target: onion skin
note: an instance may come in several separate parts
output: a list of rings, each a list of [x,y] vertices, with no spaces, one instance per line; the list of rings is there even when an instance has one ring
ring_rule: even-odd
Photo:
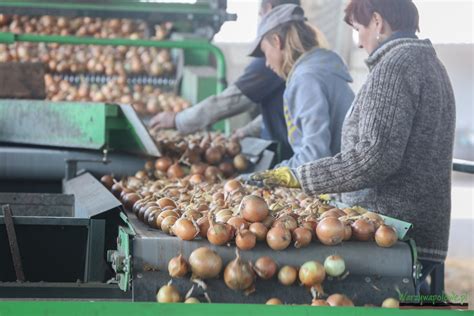
[[[160,208],[164,209],[164,208],[169,206],[170,207],[176,208],[177,206],[175,202],[172,199],[168,198],[162,198],[158,200],[157,203]]]
[[[352,227],[352,234],[355,239],[361,241],[369,241],[374,239],[375,227],[373,223],[367,220],[363,219],[358,219],[351,225]]]
[[[202,247],[197,249],[192,252],[189,258],[189,264],[194,276],[203,279],[208,279],[217,277],[221,271],[223,265],[221,257],[214,251],[206,247]]]
[[[243,187],[240,181],[233,179],[227,181],[224,186],[224,191],[228,194],[233,194],[240,191]]]
[[[108,189],[111,190],[111,189],[115,182],[113,177],[110,175],[103,175],[100,180],[103,185]]]
[[[345,223],[344,232],[344,236],[343,240],[346,241],[351,239],[352,235],[352,229],[350,225],[346,224]]]
[[[282,225],[291,232],[293,232],[298,226],[296,219],[289,215],[283,215],[274,222],[272,226],[275,227],[279,225]]]
[[[225,283],[230,289],[235,290],[246,290],[252,287],[255,279],[255,275],[250,264],[242,261],[237,251],[237,257],[227,265],[224,271],[224,279]]]
[[[327,303],[329,303],[330,306],[354,306],[353,302],[346,296],[342,294],[332,294],[326,299]]]
[[[288,286],[292,285],[296,281],[298,274],[297,269],[293,267],[289,266],[284,266],[279,270],[278,275],[278,279],[280,283],[286,286]]]
[[[164,218],[161,224],[161,229],[164,233],[172,235],[172,227],[178,219],[177,217],[173,216],[169,216],[165,218]]]
[[[188,272],[189,270],[189,266],[185,259],[180,255],[177,257],[175,257],[170,260],[168,264],[168,271],[170,276],[174,278],[181,278],[185,276]]]
[[[235,230],[248,229],[249,225],[244,219],[240,217],[234,216],[235,217],[231,217],[226,223],[234,227]]]
[[[181,301],[181,297],[177,289],[172,285],[165,285],[160,288],[156,296],[157,300],[157,302],[162,303],[176,303]]]
[[[378,246],[387,248],[392,246],[396,243],[398,239],[398,235],[395,228],[391,226],[385,225],[381,225],[377,230],[375,234],[375,240]]]
[[[207,238],[207,233],[209,229],[210,225],[209,221],[206,217],[202,217],[197,220],[197,222],[200,231],[199,234],[202,238]]]
[[[265,280],[269,280],[270,279],[276,274],[277,270],[277,265],[273,259],[267,256],[263,256],[265,257],[261,257],[255,262],[254,266],[254,270],[259,277]]]
[[[272,299],[267,300],[266,305],[281,305],[283,304],[281,300],[277,298],[270,298]]]
[[[328,217],[321,220],[318,224],[316,228],[316,234],[318,238],[323,244],[331,246],[336,245],[342,242],[344,238],[344,234],[345,230],[344,225],[339,219],[332,217]]]
[[[244,229],[245,230],[240,230],[237,235],[235,241],[238,248],[242,250],[249,250],[254,248],[256,244],[256,237],[251,231]]]
[[[333,255],[327,257],[324,262],[324,268],[327,274],[328,275],[334,277],[338,277],[342,275],[344,273],[345,269],[345,263],[342,257],[341,257],[337,255]]]
[[[183,170],[179,164],[176,163],[174,164],[168,168],[167,173],[168,178],[173,179],[177,179],[182,178],[186,175],[185,174]]]
[[[240,212],[242,217],[249,222],[253,223],[255,222],[259,222],[265,219],[269,215],[269,211],[268,206],[264,199],[260,197],[253,195],[248,195],[243,198],[240,205]]]
[[[292,235],[294,243],[295,248],[302,248],[308,246],[311,242],[312,237],[312,233],[311,231],[307,229],[302,227],[298,227],[293,231]]]
[[[266,239],[268,246],[274,250],[283,250],[287,248],[290,244],[292,239],[290,231],[285,228],[281,226],[276,226],[278,227],[274,227],[268,231]]]
[[[326,274],[324,267],[322,264],[316,261],[311,261],[304,263],[301,267],[299,271],[299,279],[302,284],[306,286],[312,286],[321,284],[324,281]]]
[[[267,236],[268,230],[265,225],[259,222],[255,222],[257,223],[253,223],[249,226],[249,230],[255,234],[257,239],[257,241],[265,241]]]

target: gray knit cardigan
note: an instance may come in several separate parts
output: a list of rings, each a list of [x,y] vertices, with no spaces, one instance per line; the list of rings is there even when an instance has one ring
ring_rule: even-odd
[[[442,262],[447,256],[451,206],[451,174],[455,121],[455,102],[452,87],[446,71],[429,40],[409,39],[397,39],[386,44],[375,52],[366,62],[370,70],[367,80],[356,97],[343,125],[341,151],[338,155],[302,165],[295,171],[304,191],[309,194],[328,193],[342,193],[342,202],[367,207],[389,216],[413,223],[413,236],[417,245],[418,258]]]

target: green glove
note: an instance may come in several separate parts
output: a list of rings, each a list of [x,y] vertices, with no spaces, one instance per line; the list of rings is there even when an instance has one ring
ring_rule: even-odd
[[[302,188],[298,180],[290,168],[286,167],[281,167],[279,168],[256,173],[251,176],[251,180],[261,181],[268,186],[281,186],[291,188]]]

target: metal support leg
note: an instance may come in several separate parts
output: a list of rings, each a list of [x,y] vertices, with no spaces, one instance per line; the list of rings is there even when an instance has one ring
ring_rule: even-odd
[[[437,265],[430,275],[431,275],[431,279],[430,290],[431,294],[438,295],[442,295],[444,291],[444,287],[445,269],[444,263]]]
[[[25,277],[21,259],[21,257],[16,235],[13,219],[12,211],[9,205],[4,205],[3,207],[4,219],[7,232],[8,241],[9,243],[15,271],[17,279],[20,283],[25,281]]]

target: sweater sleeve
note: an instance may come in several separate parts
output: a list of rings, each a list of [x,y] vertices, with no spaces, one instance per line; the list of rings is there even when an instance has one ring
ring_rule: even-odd
[[[197,104],[176,115],[176,129],[183,134],[189,134],[206,128],[210,125],[222,119],[230,117],[251,109],[257,105],[245,95],[242,92],[236,85],[231,85],[220,94],[209,97]]]
[[[417,108],[417,90],[418,82],[415,67],[408,67],[406,61],[402,55],[401,57],[376,67],[369,76],[366,86],[356,98],[354,106],[358,107],[358,121],[353,123],[355,127],[346,126],[349,130],[344,132],[347,137],[351,137],[357,140],[354,146],[350,148],[343,148],[342,152],[335,156],[308,163],[298,168],[296,173],[304,191],[310,194],[349,192],[371,187],[387,178],[400,167]]]
[[[292,83],[288,94],[287,106],[289,111],[290,123],[288,127],[288,132],[290,141],[294,154],[290,159],[282,162],[277,167],[287,166],[291,168],[297,168],[305,163],[326,157],[331,156],[331,151],[330,147],[331,141],[329,102],[325,88],[322,82],[312,74],[304,74],[298,77],[298,82]]]

